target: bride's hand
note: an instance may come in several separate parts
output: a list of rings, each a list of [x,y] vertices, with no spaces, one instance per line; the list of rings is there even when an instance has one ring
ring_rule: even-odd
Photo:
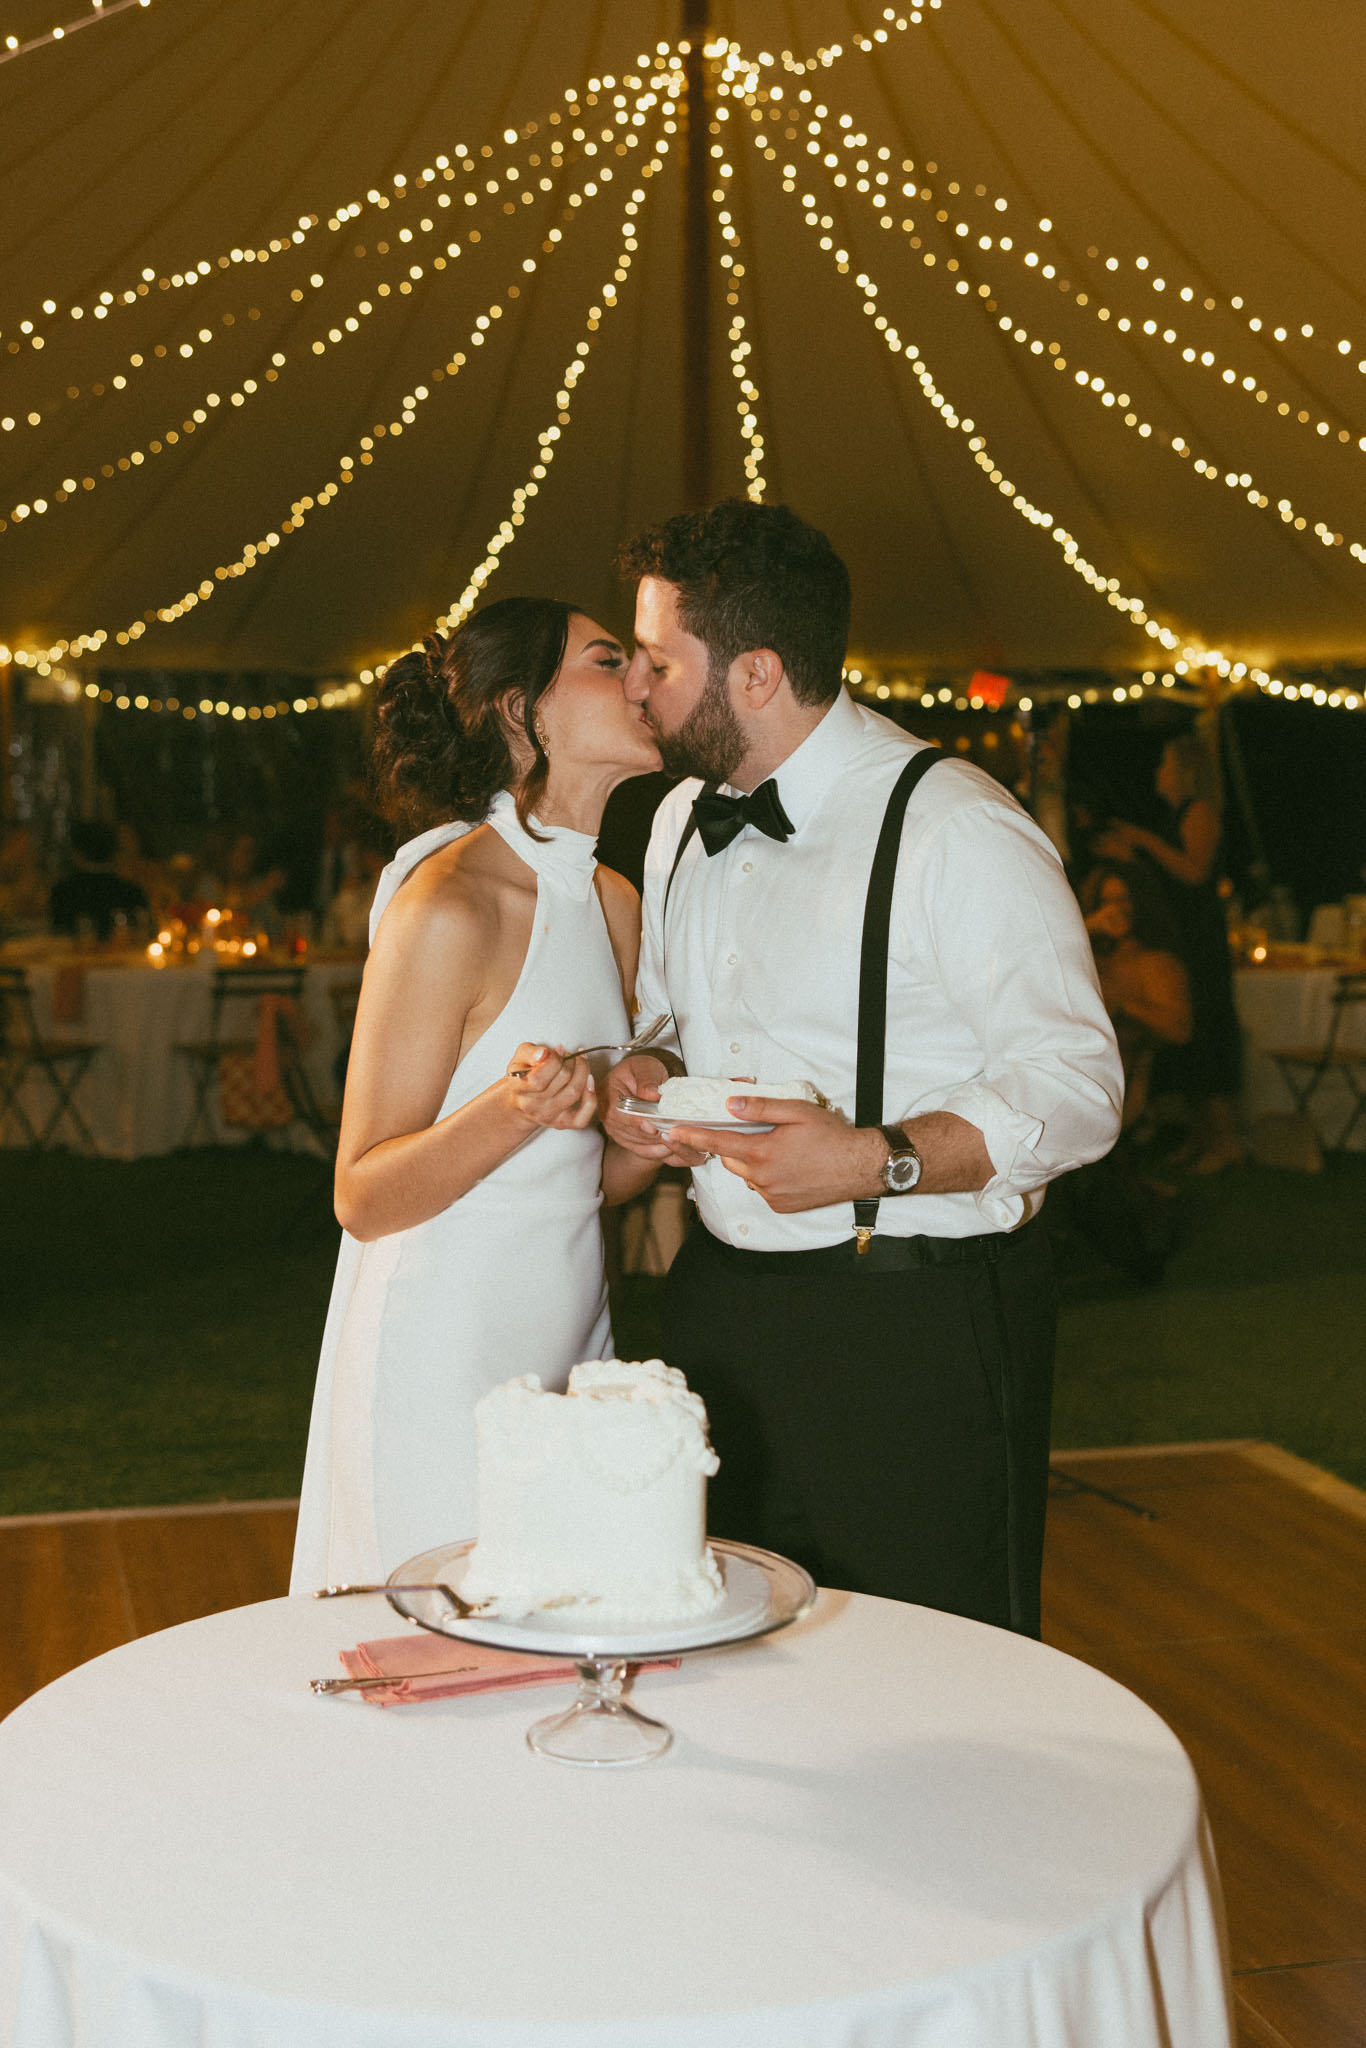
[[[545,1128],[582,1129],[590,1126],[597,1113],[597,1101],[593,1079],[586,1058],[565,1059],[563,1048],[525,1043],[519,1046],[508,1066],[505,1082],[510,1106],[528,1122]]]

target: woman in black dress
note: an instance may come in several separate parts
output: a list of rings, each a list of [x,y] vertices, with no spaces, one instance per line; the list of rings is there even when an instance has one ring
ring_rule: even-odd
[[[1184,1094],[1192,1107],[1192,1172],[1213,1173],[1244,1158],[1236,1122],[1236,1102],[1241,1080],[1241,1038],[1233,997],[1232,971],[1223,906],[1218,892],[1220,835],[1217,767],[1208,749],[1192,735],[1170,740],[1163,752],[1154,784],[1171,817],[1164,831],[1156,832],[1126,821],[1113,824],[1096,846],[1102,857],[1125,860],[1140,856],[1154,863],[1163,882],[1173,917],[1177,947],[1190,981],[1193,1029],[1188,1044],[1164,1048],[1160,1056],[1160,1082]]]

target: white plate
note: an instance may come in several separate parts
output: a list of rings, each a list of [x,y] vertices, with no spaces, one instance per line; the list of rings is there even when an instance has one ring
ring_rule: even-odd
[[[658,1104],[626,1096],[619,1105],[621,1113],[652,1123],[665,1135],[677,1125],[710,1132],[737,1134],[765,1134],[776,1128],[772,1123],[740,1121],[732,1118],[706,1119],[687,1117],[661,1118]],[[737,1093],[744,1092],[737,1087]]]
[[[589,1606],[552,1609],[506,1621],[483,1615],[459,1616],[439,1594],[390,1592],[386,1597],[399,1613],[434,1632],[495,1647],[553,1655],[617,1657],[623,1660],[665,1656],[764,1634],[798,1617],[814,1600],[815,1588],[808,1575],[792,1561],[755,1547],[715,1540],[709,1545],[723,1573],[724,1592],[721,1604],[703,1616],[666,1623],[638,1624],[622,1631],[593,1626]],[[405,1562],[391,1576],[400,1583],[425,1580],[447,1583],[458,1593],[475,1539],[437,1548]]]

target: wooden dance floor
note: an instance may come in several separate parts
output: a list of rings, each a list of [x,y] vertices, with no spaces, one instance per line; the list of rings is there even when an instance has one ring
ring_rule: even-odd
[[[1361,2048],[1366,2030],[1366,1495],[1270,1445],[1239,1442],[1056,1455],[1044,1603],[1047,1640],[1116,1677],[1159,1711],[1186,1743],[1204,1787],[1226,1892],[1242,2048]],[[137,1635],[286,1590],[295,1503],[282,1502],[0,1519],[0,1715],[71,1666]]]

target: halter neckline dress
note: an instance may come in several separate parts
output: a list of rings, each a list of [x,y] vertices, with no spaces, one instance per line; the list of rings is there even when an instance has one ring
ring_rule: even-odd
[[[422,1550],[477,1533],[473,1405],[492,1387],[519,1373],[536,1372],[547,1386],[562,1387],[574,1362],[612,1355],[599,1219],[602,1135],[596,1126],[580,1131],[538,1130],[463,1196],[428,1222],[364,1245],[343,1234],[322,1349],[306,1455],[291,1591],[307,1594],[328,1583],[376,1581]],[[544,840],[533,839],[518,822],[511,794],[499,792],[487,822],[536,875],[533,930],[520,975],[503,1010],[459,1061],[436,1122],[500,1079],[519,1042],[574,1045],[626,1039],[628,1013],[598,893],[592,836],[531,821]],[[474,828],[453,822],[404,844],[381,877],[371,915],[371,939],[390,901],[420,862]]]

